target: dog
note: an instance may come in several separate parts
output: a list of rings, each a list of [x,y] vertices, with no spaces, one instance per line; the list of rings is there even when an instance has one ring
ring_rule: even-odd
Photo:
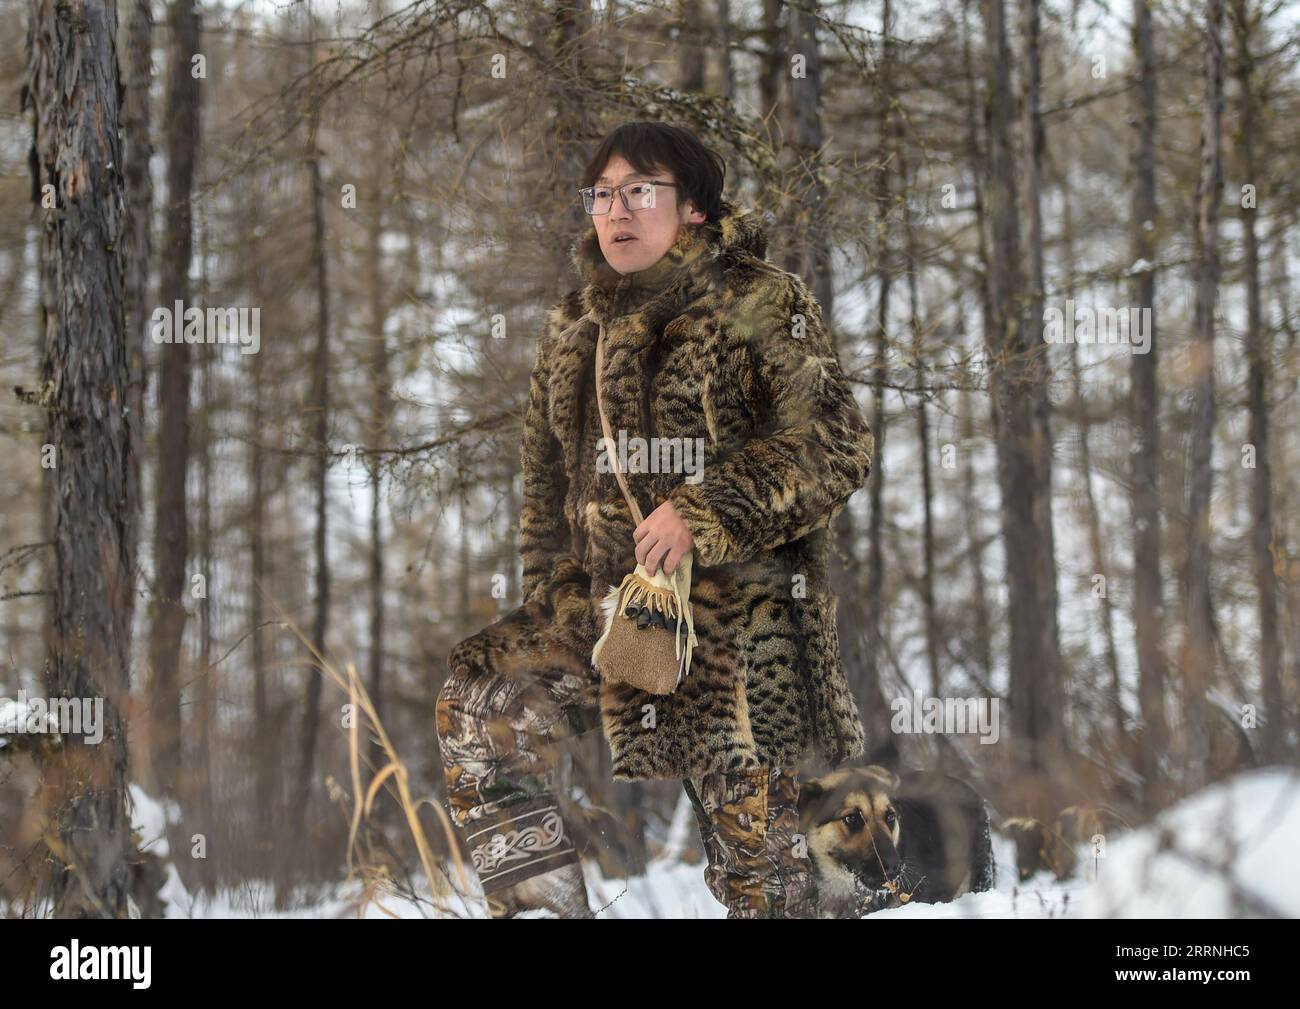
[[[842,769],[800,784],[799,807],[801,827],[817,880],[822,917],[860,917],[866,913],[911,902],[948,902],[968,892],[991,890],[997,877],[991,844],[989,815],[982,798],[968,783],[938,772],[896,771],[880,764]]]
[[[1130,826],[1123,817],[1107,805],[1084,805],[1069,806],[1059,813],[1054,827],[1030,817],[1014,817],[1005,821],[999,830],[1014,840],[1017,851],[1017,868],[1019,880],[1024,882],[1040,871],[1049,871],[1060,881],[1072,877],[1078,869],[1077,848],[1097,835],[1112,836]]]
[[[1017,853],[1016,861],[1019,881],[1024,882],[1040,871],[1049,871],[1061,882],[1074,874],[1077,863],[1077,857],[1071,845],[1064,839],[1059,831],[1036,819],[1029,817],[1014,817],[1006,820],[1001,826],[1000,831],[1014,840]]]

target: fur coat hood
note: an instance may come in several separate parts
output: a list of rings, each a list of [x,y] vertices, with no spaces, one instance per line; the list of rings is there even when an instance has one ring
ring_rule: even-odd
[[[825,330],[821,309],[801,279],[765,260],[766,238],[757,213],[724,201],[719,220],[681,229],[676,243],[652,268],[622,277],[605,261],[593,226],[570,249],[582,285],[548,311],[532,371],[522,447],[525,492],[519,520],[525,603],[541,600],[555,619],[555,628],[587,662],[599,633],[599,600],[635,566],[633,521],[607,456],[602,466],[594,387],[594,352],[599,327],[606,329],[601,391],[613,437],[628,447],[622,463],[630,490],[646,516],[670,499],[695,540],[691,601],[698,640],[689,675],[672,695],[655,697],[622,684],[601,684],[601,715],[615,779],[683,778],[710,772],[815,763],[832,767],[863,752],[863,726],[840,664],[836,627],[837,600],[827,585],[829,523],[869,475],[874,441]]]

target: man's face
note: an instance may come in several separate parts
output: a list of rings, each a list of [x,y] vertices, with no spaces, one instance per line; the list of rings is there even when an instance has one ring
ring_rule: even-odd
[[[707,216],[688,201],[682,205],[675,187],[662,186],[653,188],[654,206],[643,206],[632,189],[626,193],[635,211],[630,213],[619,196],[615,195],[609,213],[592,217],[603,255],[613,269],[624,275],[646,269],[659,261],[676,240],[681,226],[703,223]],[[606,165],[595,186],[615,188],[628,183],[644,181],[677,182],[671,172],[640,173],[620,155],[616,155]],[[617,241],[614,236],[631,235],[630,239]]]

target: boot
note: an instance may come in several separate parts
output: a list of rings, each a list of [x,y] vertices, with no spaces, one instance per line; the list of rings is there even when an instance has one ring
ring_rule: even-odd
[[[588,901],[585,883],[580,863],[570,863],[526,879],[486,895],[489,914],[491,918],[510,918],[525,910],[548,910],[561,918],[593,918]]]

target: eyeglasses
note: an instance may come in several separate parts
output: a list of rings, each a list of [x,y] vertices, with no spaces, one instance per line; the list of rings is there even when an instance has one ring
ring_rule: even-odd
[[[629,212],[652,208],[656,205],[655,194],[656,187],[675,187],[674,183],[659,181],[637,181],[615,188],[604,186],[588,187],[578,189],[583,198],[585,211],[592,216],[608,214],[612,208],[614,193],[618,192],[624,205]]]

